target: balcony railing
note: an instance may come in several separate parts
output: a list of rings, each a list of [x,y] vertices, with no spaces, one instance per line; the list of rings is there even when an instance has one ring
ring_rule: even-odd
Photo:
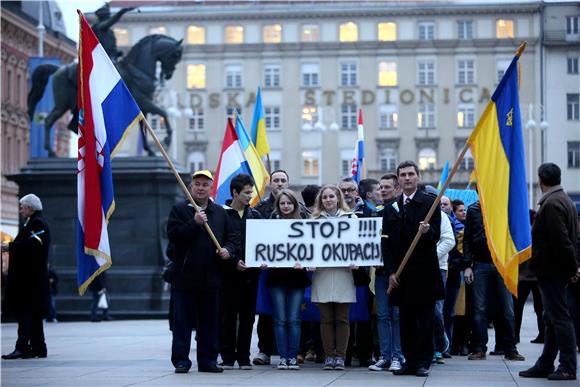
[[[560,29],[558,30],[548,30],[544,31],[544,35],[543,39],[546,44],[559,44],[572,43],[576,43],[580,42],[580,34],[576,33],[577,34],[567,34],[565,29]]]

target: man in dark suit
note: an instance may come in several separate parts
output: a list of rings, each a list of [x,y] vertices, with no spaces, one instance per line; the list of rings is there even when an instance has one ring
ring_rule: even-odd
[[[10,255],[4,310],[15,313],[18,321],[18,337],[14,352],[2,356],[2,359],[37,358],[47,358],[47,350],[43,328],[43,316],[48,313],[49,295],[48,270],[48,256],[50,241],[50,232],[42,213],[43,206],[39,198],[33,194],[28,194],[20,199],[20,214],[25,221],[24,225],[13,242],[2,246],[2,251],[9,251]]]
[[[417,189],[419,181],[419,169],[413,161],[405,161],[397,167],[398,180],[403,192],[395,201],[387,204],[383,210],[382,241],[382,253],[386,271],[389,276],[389,287],[393,289],[391,303],[400,307],[400,332],[402,348],[406,363],[400,370],[392,372],[396,375],[407,375],[428,376],[430,366],[434,351],[433,346],[433,328],[435,301],[444,298],[442,278],[440,274],[436,246],[440,236],[441,211],[436,210],[428,223],[423,222],[434,201],[433,197]],[[418,230],[423,233],[400,277],[395,274]]]
[[[168,237],[174,248],[172,259],[175,264],[172,280],[173,322],[172,327],[173,338],[171,359],[177,373],[188,373],[192,363],[189,358],[192,331],[197,321],[197,352],[198,372],[220,372],[224,370],[216,364],[219,348],[219,293],[222,282],[223,261],[232,260],[237,247],[238,240],[229,223],[225,209],[208,199],[213,186],[213,177],[208,170],[196,171],[192,176],[191,193],[194,200],[201,209],[198,213],[189,202],[183,201],[173,206],[168,220],[167,229]],[[218,251],[204,227],[205,222],[209,225],[221,247]]]

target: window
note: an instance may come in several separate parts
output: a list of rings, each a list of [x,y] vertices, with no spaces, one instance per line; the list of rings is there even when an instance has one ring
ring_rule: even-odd
[[[397,86],[398,82],[397,75],[397,62],[393,61],[379,61],[379,86]]]
[[[188,165],[190,169],[190,171],[194,171],[201,170],[205,169],[205,157],[202,151],[192,151],[188,156]]]
[[[188,129],[192,131],[203,131],[204,129],[204,109],[202,108],[193,108],[191,118],[190,116],[188,120],[189,126],[188,124]]]
[[[435,128],[435,105],[432,103],[428,103],[426,104],[419,104],[418,107],[417,126],[420,128]]]
[[[418,32],[419,40],[433,40],[434,38],[434,30],[435,26],[433,22],[419,22],[418,25],[419,30]]]
[[[397,129],[398,125],[398,110],[396,105],[380,105],[379,110],[379,124],[380,129]]]
[[[302,25],[302,41],[305,42],[315,42],[319,41],[320,35],[319,26],[314,24],[310,24],[306,25]]]
[[[344,129],[356,129],[358,124],[357,105],[355,104],[341,104],[341,127]]]
[[[510,59],[498,59],[500,60],[496,60],[496,82],[499,83],[503,77],[511,61]]]
[[[128,46],[129,44],[129,33],[127,29],[119,28],[113,28],[113,30],[117,43],[118,46]]]
[[[187,87],[191,89],[204,89],[206,86],[206,64],[187,64]]]
[[[270,160],[270,170],[273,171],[281,169],[281,152],[278,150],[270,150],[269,158]]]
[[[149,31],[150,34],[156,34],[165,35],[167,34],[167,30],[165,26],[158,26],[156,27],[151,27]]]
[[[12,91],[12,75],[13,73],[11,69],[7,69],[6,74],[6,78],[4,90],[4,100],[9,102],[11,101]]]
[[[377,34],[379,42],[380,41],[396,41],[397,37],[397,27],[396,23],[392,22],[386,22],[384,23],[378,23],[377,30],[378,28],[378,34]]]
[[[463,160],[462,160],[460,165],[460,169],[465,170],[473,170],[475,166],[475,163],[470,149],[468,149],[464,156]]]
[[[457,23],[457,29],[458,39],[463,40],[469,39],[473,39],[473,21],[469,20],[459,20]]]
[[[457,121],[457,126],[460,128],[473,128],[475,125],[475,109],[473,105],[469,104],[458,104]]]
[[[319,67],[320,67],[318,63],[305,63],[301,65],[302,81],[302,86],[308,87],[319,86]]]
[[[566,19],[566,33],[567,37],[574,36],[578,36],[579,32],[580,16],[567,16]]]
[[[580,168],[580,142],[578,141],[571,141],[573,142],[568,142],[568,168]]]
[[[390,148],[385,149],[381,150],[379,162],[380,166],[380,169],[383,173],[388,172],[393,172],[396,170],[398,163],[398,159],[397,150]]]
[[[435,61],[429,60],[419,60],[418,63],[418,85],[435,85]]]
[[[155,131],[159,131],[166,130],[165,121],[163,117],[157,116],[152,116],[149,120],[150,125],[153,130]]]
[[[225,65],[226,82],[225,83],[227,88],[242,88],[242,66],[237,64],[233,65]]]
[[[302,152],[303,166],[302,175],[308,177],[314,177],[319,175],[319,152],[315,150],[311,150]]]
[[[353,158],[353,149],[342,149],[340,152],[340,176],[349,176],[351,175]]]
[[[234,118],[234,114],[236,111],[238,115],[242,115],[242,110],[241,106],[226,106],[226,116],[233,119]],[[235,126],[235,121],[234,124]]]
[[[264,66],[264,87],[280,87],[280,65],[276,64],[269,64]]]
[[[280,106],[265,106],[264,109],[265,127],[269,130],[280,130]]]
[[[580,102],[579,99],[580,93],[575,93],[577,94],[567,94],[567,119],[570,120],[580,120],[580,110],[579,106]]]
[[[423,171],[426,170],[433,170],[436,164],[437,158],[435,150],[431,148],[422,148],[419,153],[419,169]]]
[[[241,26],[226,26],[225,33],[225,42],[228,44],[239,44],[243,43],[244,39],[244,28]]]
[[[567,60],[567,73],[570,74],[577,74],[579,73],[578,68],[578,57],[568,57]]]
[[[315,125],[318,120],[317,108],[316,106],[304,105],[302,111],[302,129],[305,130],[312,130],[314,125]]]
[[[339,38],[340,42],[354,42],[358,41],[358,29],[357,25],[353,22],[348,22],[340,25],[339,30]]]
[[[340,86],[357,86],[357,62],[341,62],[340,65]]]
[[[19,73],[17,73],[16,78],[16,87],[14,88],[15,96],[15,101],[16,105],[20,105],[22,104],[21,97],[21,90],[25,89],[22,85],[22,75]]]
[[[507,38],[513,38],[514,36],[513,20],[507,19],[499,19],[496,23],[496,38],[500,39]]]
[[[205,28],[203,27],[193,25],[188,27],[187,32],[187,42],[190,44],[205,44]]]
[[[457,83],[460,85],[470,85],[475,83],[475,64],[474,60],[457,60]]]
[[[263,27],[263,42],[266,43],[281,43],[282,39],[282,26],[278,24],[274,24],[276,25],[267,25]]]

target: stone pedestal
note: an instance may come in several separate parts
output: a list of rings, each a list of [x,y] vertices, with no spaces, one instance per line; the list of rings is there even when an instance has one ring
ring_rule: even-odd
[[[167,315],[169,295],[160,274],[164,265],[164,254],[167,241],[165,226],[172,205],[183,196],[175,179],[165,160],[159,157],[133,158],[115,158],[112,163],[114,180],[115,208],[108,227],[112,261],[112,266],[107,272],[107,284],[110,300],[110,312],[113,317],[162,317]],[[83,298],[78,295],[75,257],[77,209],[77,159],[56,159],[31,159],[19,173],[8,177],[19,185],[19,196],[33,192],[41,198],[44,208],[44,215],[50,227],[52,235],[49,259],[59,274],[59,293],[56,299],[57,312],[62,319],[75,319],[88,317],[90,313],[91,295],[88,290]],[[188,176],[182,174],[186,182]]]

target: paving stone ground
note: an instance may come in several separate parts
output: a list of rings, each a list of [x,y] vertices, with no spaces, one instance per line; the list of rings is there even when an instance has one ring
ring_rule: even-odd
[[[429,378],[419,378],[415,376],[395,376],[388,372],[371,372],[363,368],[354,367],[341,371],[322,371],[320,365],[308,362],[298,371],[280,371],[270,366],[256,366],[250,371],[233,370],[218,374],[198,373],[195,366],[195,341],[192,346],[191,357],[194,361],[194,366],[188,374],[175,374],[170,361],[171,336],[166,320],[132,320],[95,323],[85,322],[73,322],[44,324],[49,354],[47,359],[1,360],[1,386],[7,386],[241,386],[427,386],[431,387],[468,386],[494,387],[529,386],[580,386],[580,381],[562,382],[550,382],[544,379],[521,379],[517,372],[532,366],[542,350],[542,345],[529,343],[538,334],[532,308],[528,305],[525,311],[519,350],[527,359],[523,362],[504,361],[502,357],[488,356],[486,361],[468,361],[464,356],[448,359],[446,365],[433,365]],[[5,323],[1,325],[2,354],[12,352],[17,335],[15,323]],[[251,354],[257,353],[255,330]],[[490,349],[494,344],[493,330],[490,330]]]

